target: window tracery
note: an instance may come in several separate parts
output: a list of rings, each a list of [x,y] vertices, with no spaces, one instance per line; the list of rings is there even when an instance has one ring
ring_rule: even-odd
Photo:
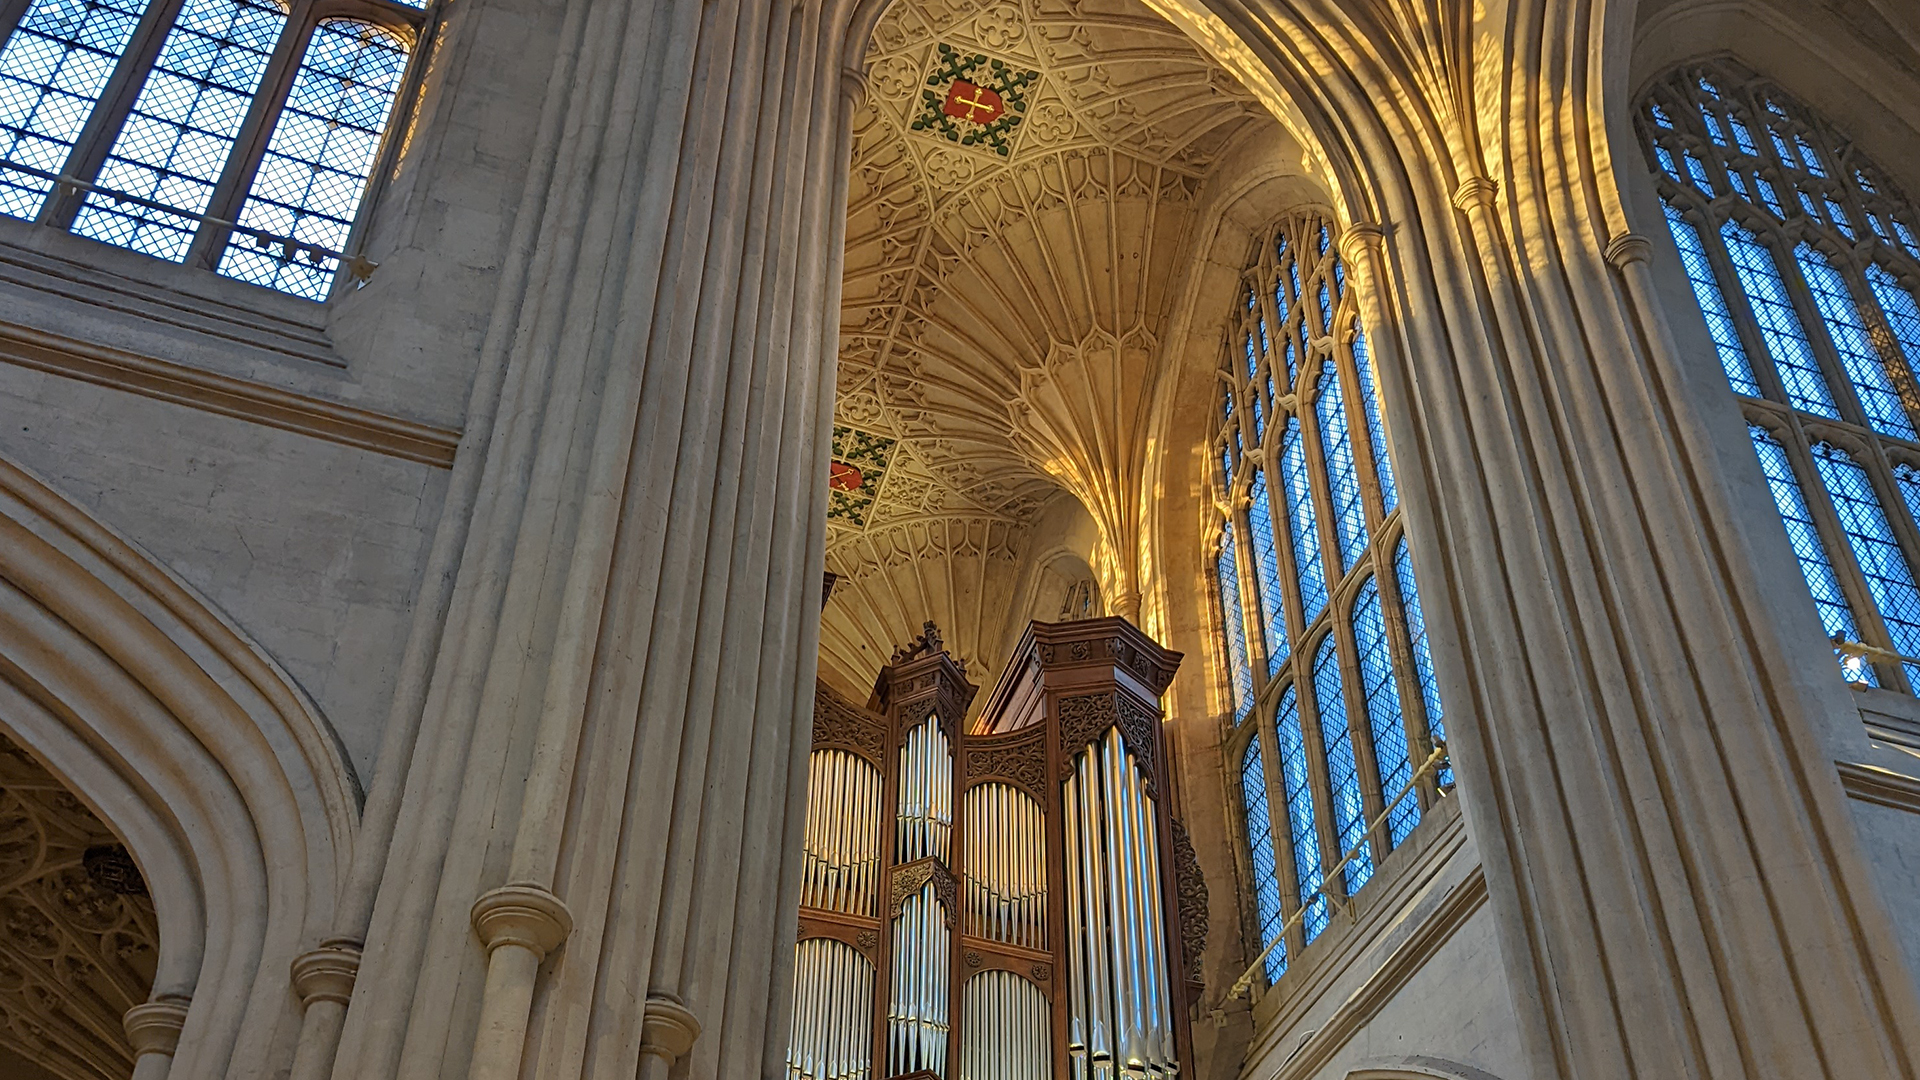
[[[1913,570],[1920,552],[1913,484],[1920,479],[1920,398],[1912,367],[1920,358],[1920,243],[1915,243],[1915,209],[1860,151],[1776,86],[1727,60],[1680,67],[1649,90],[1636,118],[1683,266],[1732,392],[1738,396],[1768,487],[1843,673],[1850,682],[1920,692],[1920,593]]]
[[[1438,792],[1428,784],[1369,832],[1429,750],[1442,722],[1425,625],[1418,608],[1366,345],[1325,216],[1302,211],[1263,234],[1247,272],[1223,356],[1212,484],[1227,513],[1218,533],[1215,564],[1225,643],[1221,651],[1235,713],[1228,745],[1238,762],[1257,932],[1263,948],[1289,920],[1295,923],[1265,961],[1269,982],[1329,925],[1329,897],[1351,896],[1366,884],[1387,852],[1405,840]]]
[[[153,0],[145,5],[118,0],[0,0],[0,213],[314,300],[326,300],[342,267],[362,281],[372,266],[354,253],[355,229],[425,12],[408,0]]]

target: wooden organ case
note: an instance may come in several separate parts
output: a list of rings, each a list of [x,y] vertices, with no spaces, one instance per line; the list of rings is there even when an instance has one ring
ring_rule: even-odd
[[[789,1080],[1028,1080],[1175,1077],[1191,1059],[1188,1007],[1205,930],[1204,887],[1184,833],[1168,811],[1170,779],[1159,702],[1180,660],[1123,619],[1031,625],[976,720],[964,721],[976,689],[943,649],[933,624],[883,669],[866,709],[820,687],[813,720]]]

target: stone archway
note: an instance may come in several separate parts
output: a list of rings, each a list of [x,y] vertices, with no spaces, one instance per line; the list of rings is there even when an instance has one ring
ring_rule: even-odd
[[[12,463],[0,459],[0,728],[125,843],[151,897],[152,920],[158,934],[146,1003],[125,1010],[124,1021],[142,1080],[168,1076],[265,1076],[280,1071],[276,1047],[289,1047],[299,1019],[288,968],[297,954],[322,938],[348,861],[359,811],[359,788],[329,727],[289,678],[191,589],[129,543]],[[116,995],[103,994],[94,1012],[119,1007]],[[132,992],[125,979],[115,986],[118,997]]]

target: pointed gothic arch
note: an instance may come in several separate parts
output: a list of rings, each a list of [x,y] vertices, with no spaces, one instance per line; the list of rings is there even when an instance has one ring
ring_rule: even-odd
[[[289,976],[290,962],[323,932],[349,858],[359,811],[359,786],[330,727],[290,677],[179,578],[17,465],[0,458],[0,724],[126,841],[152,894],[160,931],[158,968],[150,1004],[129,1012],[129,1033],[142,1056],[172,1054],[174,1077],[264,1076],[273,1044],[290,1040],[299,1022]],[[170,1075],[167,1066],[144,1065],[141,1077]]]

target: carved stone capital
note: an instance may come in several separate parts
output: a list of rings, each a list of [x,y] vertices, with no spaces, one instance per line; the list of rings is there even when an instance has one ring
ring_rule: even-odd
[[[1495,181],[1483,176],[1475,176],[1467,179],[1460,184],[1453,196],[1452,201],[1457,208],[1463,211],[1470,212],[1475,209],[1489,208],[1493,205],[1498,186]]]
[[[642,1029],[641,1054],[657,1056],[672,1064],[688,1052],[702,1031],[702,1026],[694,1015],[676,996],[655,992],[647,997]]]
[[[1366,254],[1378,251],[1384,244],[1384,229],[1378,224],[1366,222],[1357,222],[1349,225],[1341,237],[1339,246],[1341,255],[1350,263],[1359,263]]]
[[[171,1056],[175,1051],[188,1014],[190,999],[177,995],[163,995],[158,999],[132,1007],[123,1016],[123,1028],[136,1055],[141,1056],[151,1053]]]
[[[840,74],[842,92],[853,107],[858,108],[865,102],[867,93],[865,75],[860,69],[852,67],[843,67]]]
[[[348,939],[330,939],[317,948],[295,958],[290,966],[293,987],[304,1008],[318,1001],[348,1004],[361,961],[362,951],[359,943]]]
[[[1617,270],[1625,270],[1628,266],[1638,262],[1647,262],[1651,256],[1651,240],[1640,234],[1629,232],[1615,237],[1608,244],[1604,252],[1606,260]]]
[[[471,917],[473,926],[489,953],[504,945],[519,945],[542,959],[566,939],[572,928],[571,914],[565,903],[551,891],[538,885],[521,883],[503,886],[484,893],[473,905]]]

